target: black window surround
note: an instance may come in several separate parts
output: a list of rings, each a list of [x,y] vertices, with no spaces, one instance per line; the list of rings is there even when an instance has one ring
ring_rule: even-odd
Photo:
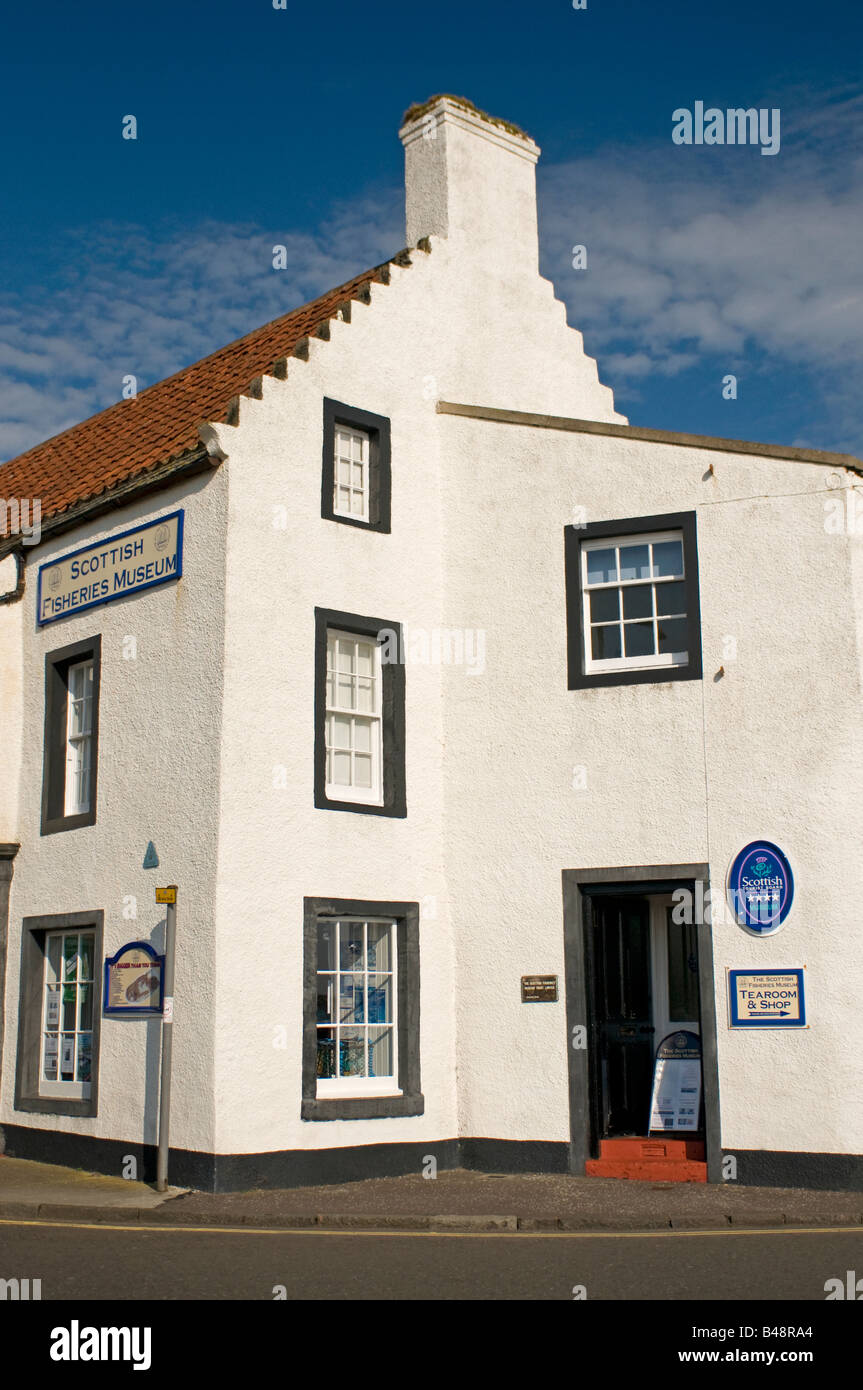
[[[43,754],[43,780],[41,810],[41,834],[45,835],[95,824],[97,815],[101,642],[101,635],[48,652],[45,658],[45,708]],[[64,814],[65,794],[68,682],[68,670],[73,664],[88,659],[93,660],[93,722],[90,797],[90,808],[87,812],[71,815]]]
[[[314,803],[316,808],[402,818],[407,816],[405,765],[405,668],[400,656],[403,646],[401,624],[328,609],[315,608],[315,710]],[[331,629],[369,638],[385,646],[381,664],[382,689],[383,785],[383,805],[333,799],[326,794],[326,683],[327,637]],[[394,661],[383,659],[393,646],[400,658]]]
[[[323,453],[321,514],[324,519],[366,530],[387,533],[391,532],[391,443],[390,422],[389,418],[358,409],[325,397],[323,404]],[[369,437],[369,520],[338,515],[334,509],[334,473],[335,431],[338,424],[367,433]]]
[[[15,1110],[37,1114],[94,1117],[98,1114],[98,1086],[102,992],[103,911],[99,910],[23,918],[22,928],[17,1057],[14,1103]],[[90,1097],[68,1099],[39,1095],[45,944],[48,932],[85,930],[94,932],[94,949],[93,1016]]]
[[[420,1053],[420,996],[419,907],[417,903],[305,897],[304,905],[303,1045],[301,1119],[309,1121],[368,1119],[420,1115],[424,1113],[424,1098],[421,1091]],[[402,1094],[373,1097],[316,1097],[317,1014],[317,933],[320,920],[346,918],[390,918],[396,922],[398,1024],[397,1049],[397,1080]]]
[[[580,527],[568,526],[564,529],[568,689],[587,689],[611,686],[669,682],[702,678],[700,603],[696,523],[696,513],[692,511],[589,523]],[[683,543],[687,613],[687,642],[688,660],[685,665],[592,672],[585,672],[585,641],[581,568],[581,542],[607,538],[628,538],[651,532],[680,530]]]

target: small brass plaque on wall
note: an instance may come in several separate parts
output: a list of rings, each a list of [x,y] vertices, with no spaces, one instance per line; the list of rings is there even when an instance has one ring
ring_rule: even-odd
[[[521,977],[521,996],[522,1002],[558,1002],[558,977],[554,975],[532,975]]]

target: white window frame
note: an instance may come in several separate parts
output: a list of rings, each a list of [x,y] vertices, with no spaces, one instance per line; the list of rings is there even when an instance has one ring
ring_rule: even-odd
[[[670,994],[668,940],[669,925],[668,914],[674,905],[674,898],[670,895],[650,895],[651,963],[652,974],[651,995],[654,1026],[654,1052],[666,1036],[676,1031],[687,1030],[700,1036],[701,1030],[700,1019],[680,1020],[670,1018]]]
[[[93,738],[95,694],[95,663],[92,657],[69,665],[66,676],[67,692],[66,715],[66,748],[64,782],[64,815],[69,816],[83,814],[90,812],[92,801]],[[87,716],[80,731],[74,732],[74,720],[75,708],[78,703],[83,704]],[[76,683],[80,675],[86,690],[89,671],[89,694],[75,696]],[[78,797],[78,780],[85,777],[86,798]]]
[[[335,516],[368,523],[370,519],[370,476],[371,438],[367,432],[336,422],[334,427],[333,460],[333,511]],[[347,509],[339,504],[339,494],[346,486],[349,492]],[[355,484],[354,468],[360,468],[360,485]],[[348,481],[344,480],[341,475],[343,465],[348,469]],[[358,497],[362,508],[358,511],[354,505]],[[348,452],[344,452],[344,443],[348,444]],[[358,445],[359,458],[355,457]]]
[[[315,1019],[316,1057],[319,1032],[330,1029],[335,1033],[335,1057],[338,1066],[339,1050],[338,1028],[363,1028],[367,1040],[369,1030],[384,1027],[391,1027],[393,1073],[391,1077],[352,1077],[316,1078],[316,1099],[339,1097],[373,1097],[403,1094],[398,1082],[398,951],[397,922],[390,918],[377,918],[346,915],[326,920],[318,919],[317,931],[324,925],[332,925],[337,932],[334,954],[335,969],[332,973],[332,987],[336,1001],[339,997],[338,983],[341,974],[360,973],[341,970],[339,934],[342,926],[363,925],[364,955],[364,998],[368,1009],[368,979],[370,975],[389,975],[391,979],[392,1023],[343,1023],[337,1017],[334,1022],[320,1023]],[[390,933],[389,954],[392,968],[388,971],[368,969],[368,926],[387,926]],[[323,973],[318,970],[316,961],[316,991],[318,978]]]
[[[590,593],[614,589],[622,594],[623,589],[649,584],[652,588],[653,608],[654,644],[658,646],[655,592],[657,587],[669,583],[683,583],[685,587],[685,603],[690,602],[686,576],[686,550],[683,530],[676,529],[647,533],[626,533],[582,542],[580,549],[580,575],[582,596],[585,674],[616,671],[686,667],[689,661],[689,650],[667,653],[655,653],[643,656],[594,659],[592,655],[592,628],[590,609]],[[604,583],[588,585],[587,555],[596,550],[660,543],[670,541],[680,542],[683,572],[679,575],[624,580],[618,579]],[[625,627],[621,596],[619,628]],[[680,615],[662,615],[669,618],[690,617],[687,611]],[[627,620],[627,623],[646,622],[647,618]]]
[[[71,1031],[63,1028],[63,991],[66,986],[74,984],[76,991],[73,1043],[76,1074],[78,1066],[79,1036],[89,1034],[91,1042],[91,1077],[93,1061],[93,1045],[95,1033],[96,981],[96,933],[91,929],[48,931],[44,940],[44,959],[40,1005],[39,1096],[69,1099],[90,1099],[92,1081],[64,1080],[49,1080],[45,1078],[46,1038],[48,1034],[56,1035],[58,1044],[58,1074],[60,1069],[64,1036]],[[77,938],[75,979],[67,979],[64,972],[65,952],[65,941],[73,937]],[[90,1028],[81,1028],[81,1001],[80,988],[82,984],[89,985],[91,1005]],[[81,976],[81,940],[87,936],[91,943],[90,957],[92,974],[89,978]],[[50,993],[58,995],[58,1027],[48,1028],[48,1001]],[[60,973],[55,979],[50,960],[50,941],[60,940]]]
[[[382,666],[380,645],[373,637],[327,628],[324,731],[326,768],[326,795],[330,800],[382,806],[383,802],[383,745]],[[351,752],[351,777],[354,773],[354,757],[357,751],[364,755],[367,750],[355,748],[355,729],[361,723],[368,726],[371,764],[371,785],[367,787],[353,784],[343,785],[330,779],[336,753]],[[338,658],[340,642],[351,644],[354,649],[354,665],[352,675],[352,691],[353,703],[349,706],[339,704]],[[358,710],[356,697],[361,677],[357,671],[357,649],[360,645],[371,648],[371,710]],[[332,740],[331,730],[337,716],[350,719],[350,749],[338,748]]]

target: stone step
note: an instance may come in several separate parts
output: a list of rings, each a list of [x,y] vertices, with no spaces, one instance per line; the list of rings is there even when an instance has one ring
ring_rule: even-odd
[[[645,1181],[684,1182],[707,1182],[707,1164],[702,1162],[664,1159],[645,1160],[633,1159],[599,1159],[587,1160],[585,1168],[587,1176]]]
[[[648,1181],[707,1182],[704,1141],[686,1138],[626,1136],[621,1138],[603,1139],[600,1144],[600,1157],[586,1162],[587,1176],[610,1177]]]
[[[603,1139],[600,1144],[600,1157],[604,1159],[636,1159],[640,1160],[671,1159],[678,1161],[694,1161],[703,1162],[705,1158],[705,1148],[702,1140],[688,1138],[680,1139],[660,1135],[656,1137],[629,1137]]]

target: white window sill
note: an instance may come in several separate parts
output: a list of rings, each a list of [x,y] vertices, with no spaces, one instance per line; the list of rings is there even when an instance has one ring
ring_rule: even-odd
[[[687,653],[675,653],[673,659],[658,661],[654,658],[642,659],[598,661],[587,662],[585,668],[585,674],[597,674],[624,671],[656,670],[658,671],[679,669],[688,665],[689,659]]]
[[[383,799],[379,794],[363,795],[358,795],[354,788],[327,784],[325,790],[326,798],[331,801],[348,802],[359,805],[365,805],[383,807]]]
[[[394,1083],[389,1085],[385,1082],[364,1081],[362,1085],[355,1085],[348,1081],[319,1081],[316,1088],[316,1100],[357,1098],[368,1099],[401,1096],[404,1092]]]
[[[91,1083],[63,1082],[43,1081],[39,1084],[39,1096],[43,1098],[75,1100],[89,1099],[91,1092]]]

